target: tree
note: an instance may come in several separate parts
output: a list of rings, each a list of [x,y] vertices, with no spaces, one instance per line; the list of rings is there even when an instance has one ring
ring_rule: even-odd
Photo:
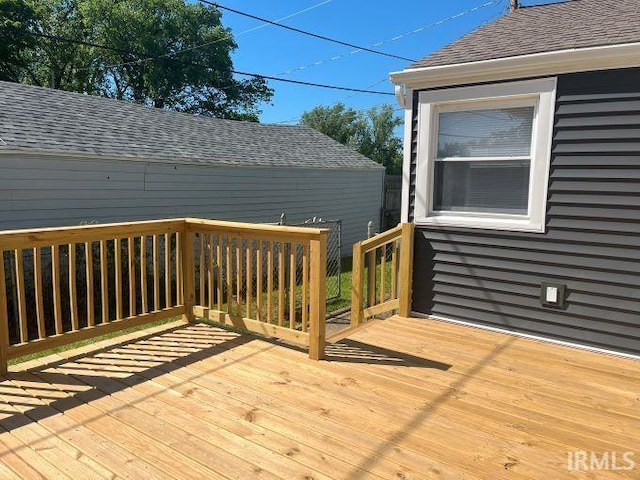
[[[26,4],[24,0],[0,0],[0,80],[11,81],[19,81],[19,72],[25,67],[26,61],[26,51],[34,46],[36,42],[34,38],[20,32],[33,28],[36,19],[36,15],[33,9]]]
[[[403,120],[395,116],[393,106],[386,104],[372,108],[365,113],[347,107],[342,103],[337,103],[330,107],[319,106],[308,112],[304,112],[301,119],[301,123],[317,130],[331,137],[335,140],[353,149],[386,167],[388,174],[400,174],[402,165],[402,141],[394,132],[395,128],[403,124]]]
[[[30,52],[26,67],[21,70],[18,80],[22,82],[126,100],[155,107],[217,117],[257,120],[260,103],[271,99],[273,93],[263,79],[238,80],[233,77],[230,53],[237,47],[229,30],[223,27],[219,10],[214,7],[176,0],[24,0],[33,7],[38,20],[31,34],[43,34],[49,37],[36,37],[36,45]]]

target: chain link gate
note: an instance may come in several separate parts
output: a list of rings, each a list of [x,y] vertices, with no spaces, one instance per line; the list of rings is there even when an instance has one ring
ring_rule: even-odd
[[[327,240],[327,259],[326,300],[328,301],[341,297],[341,254],[342,242],[341,238],[342,228],[342,220],[325,220],[321,218],[314,217],[303,222],[298,222],[290,223],[286,221],[286,215],[282,213],[279,224],[283,225],[314,228],[325,228],[330,230]]]

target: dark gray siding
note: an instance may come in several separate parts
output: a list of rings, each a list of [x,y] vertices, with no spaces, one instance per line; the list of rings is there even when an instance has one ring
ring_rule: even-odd
[[[461,320],[636,354],[640,353],[640,68],[564,75],[559,77],[548,197],[546,234],[534,234],[470,229],[420,228],[416,229],[413,311]],[[566,284],[568,288],[567,306],[563,310],[541,307],[540,287],[543,280]],[[416,136],[414,123],[410,213],[412,219],[415,188]]]

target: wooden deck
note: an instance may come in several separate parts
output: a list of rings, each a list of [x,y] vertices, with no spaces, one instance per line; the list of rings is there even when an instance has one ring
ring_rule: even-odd
[[[640,366],[638,362],[440,322],[395,317],[368,325],[340,343],[326,347],[328,361],[312,362],[302,350],[201,324],[165,326],[86,348],[16,367],[0,383],[0,479],[13,478],[97,478],[168,479],[215,478],[349,479],[470,478],[489,479],[640,478]],[[567,471],[567,451],[595,452],[600,460],[605,452],[617,452],[617,464],[593,472]],[[609,470],[626,466],[621,454],[632,451],[635,470]]]

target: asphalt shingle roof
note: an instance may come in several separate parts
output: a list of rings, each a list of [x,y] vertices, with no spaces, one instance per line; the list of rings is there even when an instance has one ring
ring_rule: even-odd
[[[569,0],[563,2],[537,6],[523,7],[475,30],[410,66],[409,69],[472,62],[560,50],[640,42],[640,0]]]
[[[0,82],[0,151],[12,150],[78,154],[183,163],[242,166],[336,168],[351,169],[378,169],[380,165],[335,141],[329,137],[305,126],[272,125],[210,118],[150,108],[121,101],[7,82]]]

